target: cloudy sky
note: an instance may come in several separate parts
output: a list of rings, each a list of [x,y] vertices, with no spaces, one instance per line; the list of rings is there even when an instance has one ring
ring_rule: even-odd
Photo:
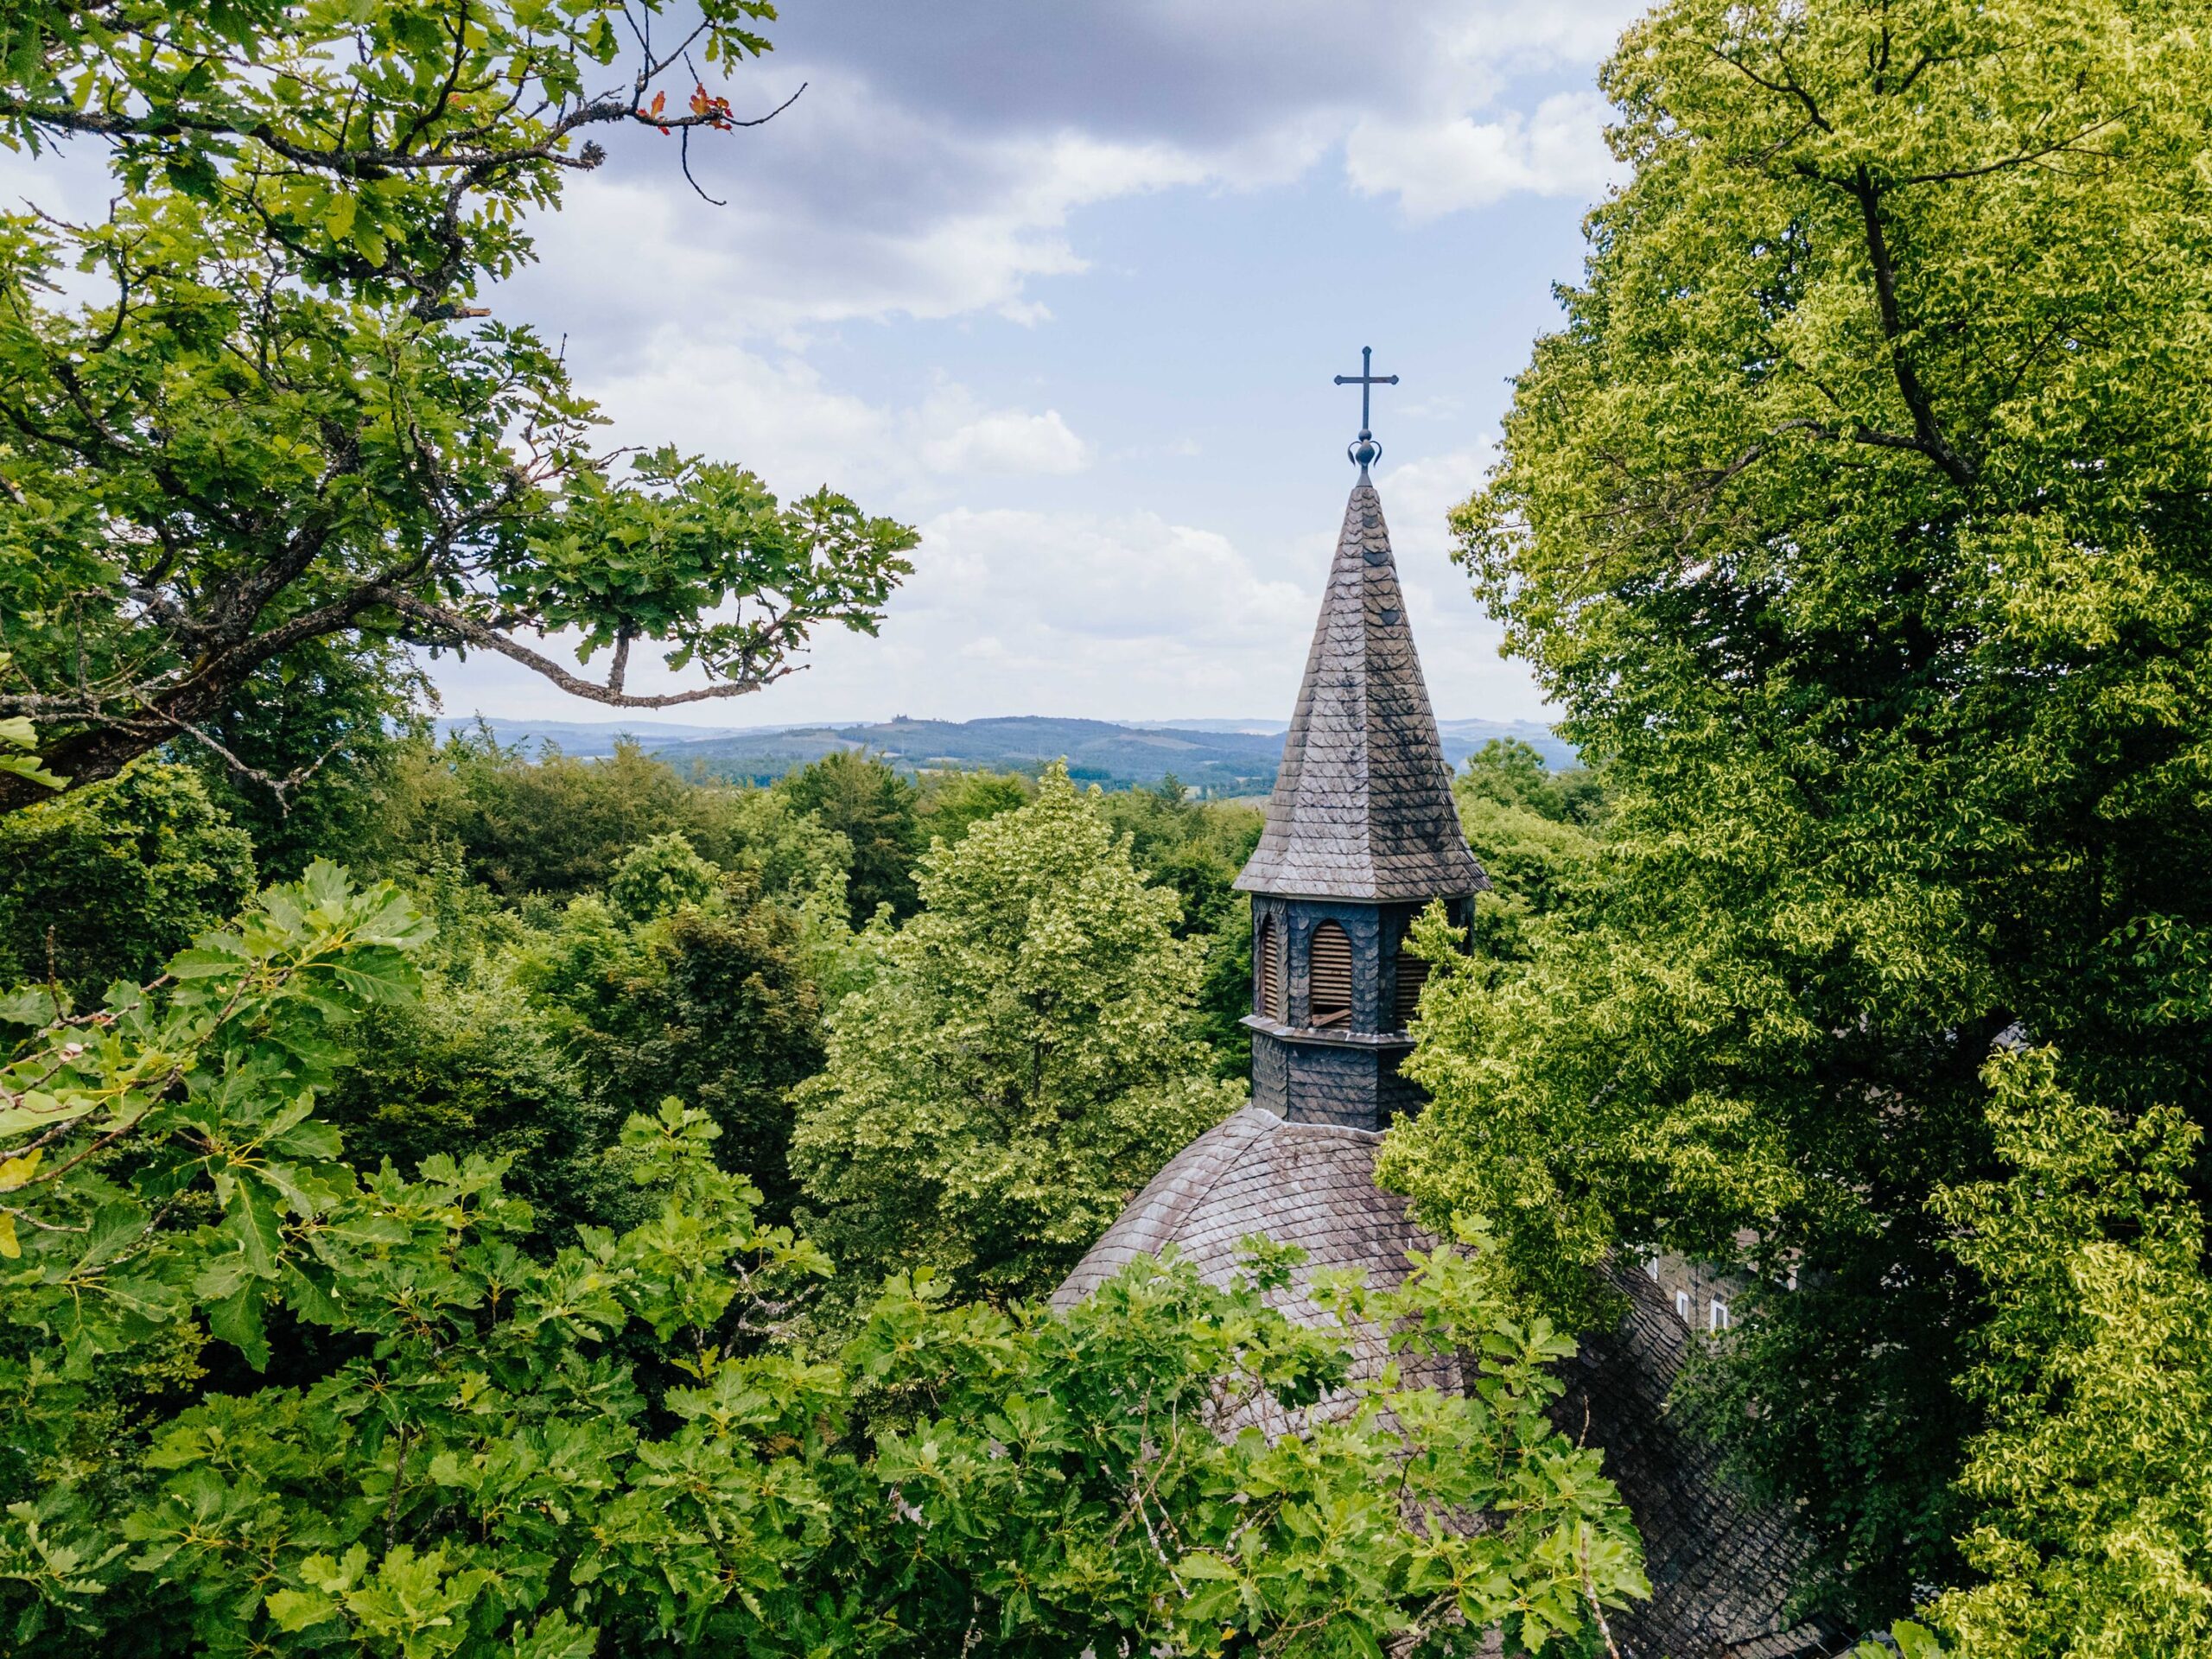
[[[1532,717],[1541,702],[1446,560],[1443,513],[1480,479],[1513,372],[1556,315],[1549,285],[1579,270],[1580,217],[1609,178],[1594,69],[1634,7],[1611,0],[790,0],[772,31],[778,48],[723,87],[743,114],[806,92],[766,128],[693,143],[693,171],[725,207],[698,200],[680,176],[674,139],[627,133],[540,232],[541,263],[493,299],[498,311],[566,336],[570,360],[626,442],[665,442],[749,465],[785,496],[827,483],[919,527],[924,542],[880,637],[824,637],[808,671],[754,696],[673,710],[666,718],[721,724],[1033,713],[1111,718],[1287,717],[1351,471],[1342,452],[1357,426],[1357,393],[1331,385],[1368,344],[1402,385],[1377,392],[1378,474],[1435,703],[1446,716]],[[438,670],[448,713],[591,720],[608,715],[493,657]]]

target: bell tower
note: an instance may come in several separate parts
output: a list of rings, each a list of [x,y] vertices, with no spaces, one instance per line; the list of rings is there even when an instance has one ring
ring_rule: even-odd
[[[1407,1028],[1427,964],[1402,949],[1411,920],[1437,899],[1465,925],[1474,894],[1490,886],[1463,835],[1431,705],[1408,626],[1381,504],[1368,470],[1381,453],[1369,427],[1369,391],[1397,378],[1372,376],[1365,350],[1361,376],[1337,378],[1363,387],[1363,429],[1348,452],[1357,468],[1261,842],[1235,885],[1252,895],[1254,923],[1252,1102],[1286,1120],[1377,1131],[1421,1103],[1421,1092],[1397,1069],[1412,1044]]]

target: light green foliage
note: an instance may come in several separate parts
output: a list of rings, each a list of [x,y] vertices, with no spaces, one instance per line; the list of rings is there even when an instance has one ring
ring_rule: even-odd
[[[0,982],[48,978],[49,968],[65,986],[95,995],[114,979],[148,979],[168,956],[235,912],[254,889],[253,843],[211,801],[200,779],[190,769],[149,761],[137,763],[109,784],[62,796],[0,820]],[[53,929],[53,957],[49,964],[47,934]]]
[[[1135,863],[1154,884],[1173,888],[1182,904],[1178,935],[1207,940],[1206,968],[1198,998],[1199,1032],[1213,1053],[1215,1075],[1228,1080],[1249,1078],[1251,1065],[1250,1034],[1240,1021],[1251,1009],[1251,911],[1249,899],[1235,891],[1233,884],[1255,846],[1264,823],[1264,813],[1248,805],[1195,800],[1172,774],[1155,788],[1116,791],[1102,801],[1109,825],[1128,837]]]
[[[721,872],[698,855],[682,834],[670,831],[632,849],[624,858],[607,885],[607,900],[634,922],[673,913],[684,905],[699,905],[715,891]]]
[[[1524,927],[1525,964],[1438,995],[1414,1068],[1438,1097],[1394,1148],[1389,1168],[1433,1215],[1470,1205],[1494,1217],[1507,1257],[1567,1306],[1577,1280],[1620,1239],[1735,1262],[1769,1284],[1801,1268],[1799,1293],[1755,1299],[1709,1412],[1760,1487],[1802,1507],[1835,1607],[1863,1628],[1905,1611],[1917,1586],[1955,1581],[1974,1500],[1953,1487],[1974,1415],[1954,1387],[1982,1306],[1928,1199],[1993,1172],[1981,1065],[2014,1023],[2063,1054],[2067,1086],[2132,1120],[2158,1103],[2212,1100],[2212,218],[2205,96],[2212,64],[2201,7],[2154,0],[1669,0],[1631,29],[1604,72],[1629,181],[1592,214],[1587,270],[1517,382],[1499,469],[1455,518],[1467,568],[1611,791],[1599,904],[1580,924]]]
[[[2203,1132],[2173,1109],[2158,1107],[2128,1126],[2069,1093],[2050,1051],[2011,1054],[1993,1063],[1991,1118],[2007,1178],[1941,1193],[1937,1207],[1959,1229],[1958,1255],[1989,1287],[1993,1315],[1978,1337],[1967,1382],[1987,1421],[1968,1445],[1963,1483],[1980,1507],[1965,1554],[1983,1581],[1943,1596],[1930,1611],[1960,1653],[1978,1659],[2105,1659],[2212,1653],[2212,1286],[2204,1276],[2205,1219],[2192,1178]]]
[[[32,211],[0,217],[0,406],[9,432],[0,523],[0,615],[15,658],[0,674],[0,716],[35,718],[42,756],[79,787],[171,739],[200,737],[318,639],[376,651],[394,639],[499,652],[554,682],[618,705],[641,702],[624,684],[632,645],[643,640],[695,677],[694,696],[734,695],[780,677],[820,626],[873,631],[916,537],[826,489],[786,505],[740,466],[647,448],[621,463],[591,445],[598,411],[574,390],[560,353],[519,320],[487,315],[486,292],[532,257],[529,216],[558,208],[568,174],[605,160],[593,132],[613,126],[672,135],[664,156],[733,130],[733,105],[707,86],[765,51],[766,0],[710,0],[675,13],[658,0],[445,4],[133,0],[94,9],[33,0],[0,16],[0,144],[39,156],[66,142],[106,151],[109,207],[83,224]],[[588,683],[523,641],[531,631],[570,632],[607,677]],[[0,810],[19,809],[45,788],[13,768],[0,771]]]
[[[792,1163],[817,1214],[810,1224],[827,1249],[863,1281],[903,1263],[929,1264],[962,1289],[1006,1297],[1046,1292],[1114,1217],[1127,1198],[1191,1137],[1235,1108],[1239,1086],[1213,1079],[1191,1019],[1204,969],[1204,945],[1174,938],[1175,896],[1147,885],[1107,823],[1098,797],[1079,794],[1055,766],[1028,806],[977,823],[960,842],[936,847],[921,861],[921,911],[881,944],[883,963],[869,982],[833,1010],[825,1071],[800,1088]]]
[[[27,717],[17,715],[0,719],[0,772],[46,789],[62,789],[68,780],[43,768],[38,761],[35,725]],[[0,652],[0,671],[4,671],[12,659],[10,654]]]
[[[1553,775],[1535,749],[1515,740],[1493,740],[1470,759],[1466,770],[1453,779],[1455,802],[1471,846],[1493,887],[1477,899],[1473,940],[1479,953],[1493,959],[1513,959],[1527,952],[1522,932],[1529,919],[1590,904],[1602,888],[1597,825],[1602,824],[1606,806],[1602,779],[1585,768]]]
[[[1136,1263],[1071,1316],[948,1306],[926,1274],[894,1278],[839,1355],[806,1357],[775,1335],[798,1283],[825,1265],[809,1244],[754,1220],[753,1193],[712,1160],[713,1125],[673,1103],[629,1120],[621,1143],[652,1216],[623,1233],[588,1228],[550,1261],[518,1250],[532,1224],[494,1159],[432,1157],[416,1175],[355,1176],[314,1105],[349,1016],[404,1001],[426,925],[400,898],[318,864],[241,923],[172,960],[165,983],[72,1016],[35,991],[10,997],[5,1016],[33,1028],[10,1056],[0,1125],[0,1614],[14,1648],[52,1656],[360,1653],[383,1659],[582,1659],[597,1652],[891,1656],[950,1652],[1057,1659],[1080,1649],[1371,1658],[1393,1637],[1421,1656],[1473,1655],[1490,1626],[1542,1653],[1591,1649],[1596,1615],[1645,1592],[1635,1539],[1594,1451],[1573,1447],[1544,1415],[1565,1344],[1546,1324],[1517,1321],[1475,1257],[1440,1250],[1388,1296],[1332,1283],[1332,1304],[1382,1325],[1400,1349],[1479,1355],[1480,1384],[1451,1395],[1367,1382],[1301,1435],[1213,1432],[1241,1408],[1304,1408],[1348,1375],[1344,1333],[1293,1325],[1269,1306],[1297,1256],[1255,1243],[1251,1274],[1223,1289],[1180,1264]],[[193,1377],[162,1351],[179,1343],[286,1371],[193,1399],[146,1393],[88,1458],[85,1408],[105,1405],[121,1366]],[[96,1138],[130,1154],[99,1169],[75,1155]],[[1451,1522],[1479,1508],[1495,1524],[1471,1531]],[[1073,801],[1061,779],[1033,812]]]

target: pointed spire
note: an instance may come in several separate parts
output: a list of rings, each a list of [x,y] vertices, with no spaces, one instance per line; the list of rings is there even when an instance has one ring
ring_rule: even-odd
[[[1363,469],[1351,496],[1262,839],[1236,884],[1239,889],[1289,896],[1381,901],[1464,897],[1489,887],[1462,834],[1434,719],[1405,612],[1378,494]]]

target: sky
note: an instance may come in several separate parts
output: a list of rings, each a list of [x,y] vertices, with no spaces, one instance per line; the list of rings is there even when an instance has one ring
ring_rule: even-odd
[[[1611,178],[1595,69],[1636,7],[1609,0],[792,0],[769,29],[776,48],[719,87],[745,115],[804,92],[766,127],[694,138],[693,171],[719,208],[685,184],[672,138],[626,131],[537,230],[540,262],[489,296],[495,314],[563,337],[579,384],[612,417],[609,442],[662,444],[745,464],[787,499],[826,483],[921,531],[914,574],[891,601],[880,636],[819,634],[807,670],[752,696],[668,710],[664,720],[733,725],[1033,714],[1112,719],[1287,718],[1352,472],[1343,450],[1358,427],[1358,392],[1331,385],[1372,345],[1377,372],[1402,377],[1375,395],[1380,488],[1434,704],[1442,717],[1542,718],[1542,696],[1448,561],[1445,512],[1481,481],[1515,372],[1558,314],[1551,287],[1580,270],[1582,217]],[[495,656],[435,665],[447,714],[556,720],[612,717]],[[633,690],[678,683],[649,658]]]

